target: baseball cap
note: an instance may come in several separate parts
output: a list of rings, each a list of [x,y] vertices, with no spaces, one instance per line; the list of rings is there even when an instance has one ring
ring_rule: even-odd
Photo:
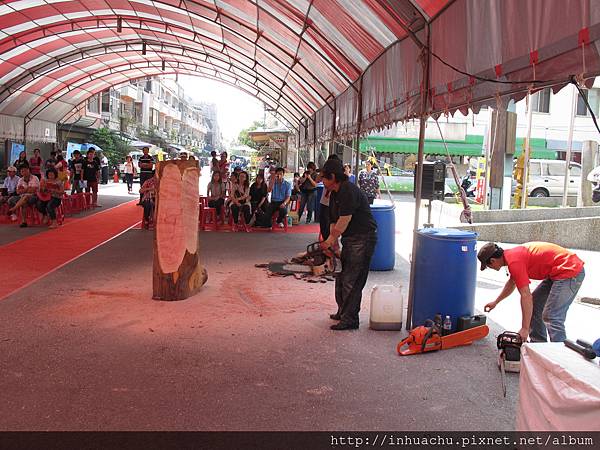
[[[486,269],[488,263],[490,258],[494,255],[499,248],[495,243],[491,242],[484,245],[479,251],[477,257],[481,264],[480,269],[482,271]]]
[[[11,172],[9,171],[12,171],[16,172],[17,171],[16,167],[11,165],[11,167],[10,165],[7,169],[7,171]]]
[[[342,162],[338,159],[331,158],[333,159],[328,159],[325,163],[322,168],[322,172],[330,174],[335,174],[342,175],[344,174],[344,170]]]

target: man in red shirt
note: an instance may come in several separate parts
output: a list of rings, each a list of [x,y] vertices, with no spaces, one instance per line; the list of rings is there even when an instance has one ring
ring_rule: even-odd
[[[547,342],[547,334],[552,342],[563,342],[566,338],[564,323],[568,309],[577,294],[585,276],[584,263],[577,255],[558,245],[544,242],[530,242],[514,248],[505,250],[494,243],[488,243],[481,248],[478,255],[482,271],[488,267],[498,271],[502,266],[507,266],[510,277],[496,300],[485,305],[484,311],[488,312],[495,308],[498,303],[510,295],[517,288],[521,298],[522,325],[519,331],[524,343],[529,335],[533,342]],[[543,280],[531,294],[529,287],[530,279]]]

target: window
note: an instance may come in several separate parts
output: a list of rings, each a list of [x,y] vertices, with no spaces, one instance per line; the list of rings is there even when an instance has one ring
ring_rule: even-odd
[[[580,177],[581,175],[581,170],[580,166],[577,166],[573,165],[571,166],[570,167],[570,175],[574,177]]]
[[[583,92],[589,103],[591,108],[597,116],[600,109],[600,89],[594,88],[593,89],[585,90]],[[589,112],[583,98],[580,94],[578,97],[576,115],[581,116],[588,116]]]
[[[550,88],[545,88],[537,92],[531,96],[532,108],[533,112],[545,113],[549,113],[551,90]]]
[[[530,175],[533,176],[539,176],[541,173],[541,164],[538,162],[530,162]]]
[[[547,164],[548,168],[548,175],[551,176],[565,176],[565,163],[563,162],[557,162],[555,163],[551,163]]]
[[[110,112],[110,93],[108,90],[101,93],[101,111],[106,113]]]
[[[90,97],[87,102],[87,111],[94,114],[99,114],[100,112],[99,98],[98,95],[93,95],[95,96]]]

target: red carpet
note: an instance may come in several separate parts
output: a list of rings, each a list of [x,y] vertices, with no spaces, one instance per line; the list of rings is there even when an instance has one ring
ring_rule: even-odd
[[[110,209],[79,219],[67,221],[63,226],[45,231],[30,237],[25,238],[0,247],[0,261],[5,262],[2,272],[3,283],[0,287],[0,300],[34,282],[131,228],[141,221],[142,209],[136,205],[136,201],[131,201]]]

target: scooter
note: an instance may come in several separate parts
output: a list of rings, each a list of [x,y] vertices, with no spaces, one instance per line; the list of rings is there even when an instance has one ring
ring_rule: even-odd
[[[475,197],[476,185],[476,184],[472,182],[470,174],[466,174],[465,176],[461,178],[461,182],[460,187],[464,190],[467,197]]]

